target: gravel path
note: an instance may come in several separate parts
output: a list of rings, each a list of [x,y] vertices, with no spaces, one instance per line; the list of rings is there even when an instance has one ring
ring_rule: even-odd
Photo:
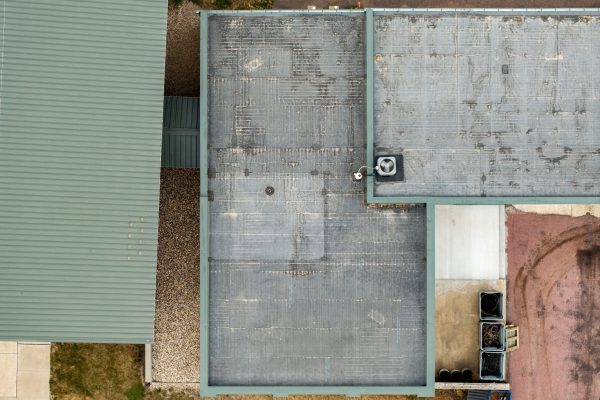
[[[199,382],[199,232],[199,178],[197,170],[163,169],[161,175],[159,235],[156,298],[155,333],[155,343],[153,349],[153,380],[160,382]]]
[[[190,2],[186,2],[176,9],[172,7],[169,8],[167,25],[165,80],[165,96],[190,96],[194,97],[199,95],[199,18],[195,11],[203,7]]]

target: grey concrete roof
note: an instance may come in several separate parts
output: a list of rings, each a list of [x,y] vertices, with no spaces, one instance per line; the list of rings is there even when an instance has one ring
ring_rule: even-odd
[[[599,17],[483,16],[460,14],[422,16],[376,14],[374,18],[375,32],[375,118],[374,148],[376,154],[404,154],[405,182],[377,182],[374,189],[377,196],[597,196],[600,192],[600,57],[600,21]]]
[[[317,386],[346,385],[426,385],[425,322],[426,252],[424,207],[379,210],[366,208],[363,203],[363,184],[351,181],[351,173],[363,164],[365,157],[363,82],[365,70],[363,53],[364,18],[362,14],[352,16],[251,16],[211,16],[209,37],[210,101],[209,154],[210,250],[209,385]],[[267,186],[274,189],[271,195],[266,193]]]
[[[366,148],[373,147],[375,155],[403,155],[404,182],[376,181],[374,195],[402,197],[455,196],[535,197],[544,196],[598,196],[600,192],[600,115],[598,67],[600,63],[600,22],[597,17],[504,16],[449,13],[421,15],[375,10],[373,31],[365,31],[366,13],[217,13],[208,15],[208,88],[208,193],[210,216],[208,275],[209,282],[208,386],[222,387],[281,386],[402,386],[421,387],[432,378],[425,371],[430,355],[426,349],[426,240],[424,207],[375,209],[365,207],[364,184],[350,181],[351,173],[367,162]],[[365,55],[372,36],[373,46],[374,82],[367,78]],[[373,138],[367,122],[369,93],[374,95]]]

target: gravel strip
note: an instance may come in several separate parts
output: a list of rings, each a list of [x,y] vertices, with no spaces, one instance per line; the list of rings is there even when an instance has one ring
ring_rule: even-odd
[[[165,96],[199,96],[199,18],[195,11],[203,7],[190,2],[186,2],[178,8],[169,7],[167,23],[165,85]]]
[[[155,341],[153,349],[153,380],[159,382],[199,382],[199,176],[197,170],[172,169],[162,169],[161,175],[158,258],[157,273],[155,329]]]

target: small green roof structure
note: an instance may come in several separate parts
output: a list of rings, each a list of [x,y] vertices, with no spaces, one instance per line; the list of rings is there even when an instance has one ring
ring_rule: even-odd
[[[167,1],[160,0],[89,3],[60,0],[49,2],[35,0],[27,2],[5,1],[0,5],[0,340],[26,340],[133,343],[151,343],[153,337],[164,68]]]

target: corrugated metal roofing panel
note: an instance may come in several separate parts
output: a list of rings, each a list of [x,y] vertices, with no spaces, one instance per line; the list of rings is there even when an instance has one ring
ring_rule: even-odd
[[[163,123],[163,127],[168,128],[178,128],[199,129],[199,97],[194,97],[165,96],[164,100]]]
[[[199,99],[194,97],[164,97],[164,103],[163,120],[162,167],[179,168],[198,168],[198,147],[199,125]]]
[[[153,333],[161,142],[160,135],[163,95],[166,0],[125,0],[88,3],[67,0],[18,2],[11,0],[0,2],[0,247],[0,339],[142,343],[152,341]]]

